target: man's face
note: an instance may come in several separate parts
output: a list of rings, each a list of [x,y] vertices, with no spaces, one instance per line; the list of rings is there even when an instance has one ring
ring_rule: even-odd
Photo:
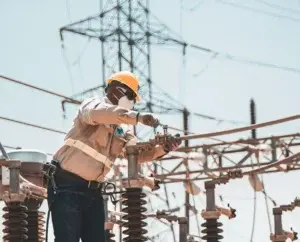
[[[107,96],[111,102],[115,105],[117,105],[120,99],[125,96],[131,101],[136,102],[136,95],[130,88],[120,82],[114,81],[110,83],[107,89]]]

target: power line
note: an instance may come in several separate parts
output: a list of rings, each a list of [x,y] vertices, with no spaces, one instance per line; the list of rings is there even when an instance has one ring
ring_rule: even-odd
[[[283,6],[267,2],[268,1],[260,0],[256,0],[259,2],[272,8],[284,11],[287,11],[294,14],[300,14],[300,11],[298,10],[294,10],[290,8],[283,7]]]
[[[191,7],[186,8],[188,7],[185,8],[185,7],[182,8],[184,11],[193,12],[199,9],[200,5],[205,2],[203,1],[205,0],[199,0]]]
[[[65,100],[75,104],[81,104],[81,101],[75,99],[71,97],[66,96],[52,91],[48,90],[35,86],[31,85],[21,81],[10,78],[6,76],[0,75],[0,78],[4,79],[11,82],[25,86],[29,88],[30,88],[58,97],[64,98]],[[218,122],[224,122],[236,124],[244,124],[245,122],[238,121],[234,120],[229,120],[223,119],[216,117],[204,114],[194,112],[190,114],[203,118],[204,119],[217,121]]]
[[[20,85],[26,86],[26,87],[34,89],[57,97],[63,98],[67,100],[71,101],[75,103],[80,104],[81,102],[73,98],[69,97],[66,96],[49,90],[32,85],[21,81],[16,80],[12,78],[6,76],[0,75],[0,78]]]
[[[215,117],[203,114],[193,112],[193,113],[190,114],[192,115],[203,118],[204,119],[216,121],[219,123],[225,122],[235,124],[235,125],[240,124],[245,124],[248,122],[244,122],[235,120],[228,120]]]
[[[232,61],[244,64],[253,65],[269,68],[281,70],[289,72],[293,72],[297,74],[300,74],[300,69],[287,66],[283,66],[261,61],[250,59],[246,57],[237,56],[226,52],[220,52],[209,48],[203,47],[199,45],[173,39],[165,39],[165,41],[173,41],[177,43],[177,44],[181,44],[182,46],[189,47],[196,50],[210,54],[212,54],[211,60],[219,58],[224,58],[229,61]],[[195,76],[197,76],[203,73],[202,69],[199,74],[195,74]],[[203,68],[207,70],[207,67]]]
[[[4,79],[11,82],[25,86],[48,94],[63,98],[71,102],[76,104],[80,104],[82,102],[80,101],[55,92],[51,91],[35,86],[28,84],[24,82],[20,81],[1,75],[0,74],[0,78]],[[41,128],[45,130],[54,132],[62,134],[66,134],[65,132],[56,130],[51,128],[44,127],[37,125],[24,122],[4,117],[0,117],[0,119],[17,123],[37,128]],[[227,120],[203,114],[193,112],[193,113],[190,114],[200,117],[204,119],[213,120],[219,122],[227,122],[237,124],[243,122],[231,120]]]
[[[40,129],[47,131],[53,132],[61,134],[67,134],[66,132],[50,128],[34,124],[29,123],[22,121],[9,118],[1,116],[0,115],[0,119],[7,121],[16,123],[21,124],[23,125],[32,127]]]
[[[225,56],[223,56],[229,60],[234,61],[245,64],[249,64],[254,65],[271,68],[276,69],[285,70],[283,71],[293,72],[299,74],[300,74],[300,69],[296,68],[289,67],[272,64],[264,62],[253,60],[247,59],[243,57],[239,57],[228,54],[225,54]]]
[[[272,233],[272,229],[271,220],[269,208],[268,199],[269,198],[266,191],[265,184],[263,179],[263,175],[261,175],[261,179],[263,188],[263,191],[265,203],[267,215],[268,221],[269,226],[270,234]]]
[[[236,56],[228,53],[224,53],[220,52],[207,48],[202,47],[194,44],[190,44],[186,43],[187,46],[200,51],[210,53],[214,55],[212,58],[218,58],[222,57],[230,61],[233,61],[245,64],[260,66],[269,68],[278,69],[290,72],[294,72],[295,73],[300,74],[300,69],[291,67],[277,65],[265,62],[254,60],[252,60],[248,58]]]
[[[229,53],[224,53],[210,49],[211,48],[202,47],[202,46],[171,38],[166,38],[165,41],[170,41],[179,44],[185,48],[185,47],[189,47],[200,51],[213,54],[212,59],[218,58],[222,57],[230,61],[233,61],[245,64],[254,65],[270,68],[282,70],[295,73],[300,74],[300,69],[291,67],[283,66],[278,65],[260,61],[254,60],[252,60],[248,58],[236,56]],[[218,3],[231,5],[235,7],[243,8],[247,10],[257,11],[259,13],[263,13],[268,14],[274,17],[279,17],[286,18],[300,22],[300,18],[298,19],[293,18],[286,16],[276,14],[254,9],[253,8],[234,3],[218,0]],[[204,70],[204,72],[207,68],[207,65]],[[203,69],[200,73],[201,74],[203,73]],[[201,2],[200,0],[199,3]]]
[[[257,193],[255,189],[254,190],[253,188],[254,193],[253,202],[253,210],[252,221],[252,225],[250,237],[250,242],[254,242],[253,241],[255,230],[256,219],[257,207]],[[255,187],[256,189],[257,183],[257,182],[255,182]]]
[[[295,18],[284,15],[282,15],[266,11],[258,9],[253,8],[251,7],[236,3],[230,2],[219,0],[217,2],[222,4],[226,4],[231,6],[245,10],[251,11],[256,13],[261,14],[268,16],[274,17],[282,19],[287,19],[296,22],[300,22],[300,18]]]
[[[256,197],[257,195],[255,189],[254,191],[253,206],[252,224],[250,239],[250,242],[253,242],[254,235],[255,229],[256,219],[257,203],[257,197]]]

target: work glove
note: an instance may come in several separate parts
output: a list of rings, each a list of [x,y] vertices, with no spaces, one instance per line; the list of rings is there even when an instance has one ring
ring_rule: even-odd
[[[152,114],[150,113],[139,113],[137,119],[137,121],[145,125],[155,128],[160,124],[159,119]]]
[[[181,135],[177,134],[174,136],[170,135],[167,137],[167,141],[166,142],[163,146],[164,151],[168,153],[168,152],[177,150],[180,145],[182,141],[181,142],[180,136]]]

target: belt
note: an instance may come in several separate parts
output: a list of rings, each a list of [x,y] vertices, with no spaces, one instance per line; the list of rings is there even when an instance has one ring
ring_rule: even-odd
[[[52,160],[51,163],[53,165],[56,167],[55,176],[55,177],[65,179],[67,180],[76,182],[85,186],[87,186],[87,188],[97,190],[101,190],[103,189],[105,184],[104,182],[92,181],[88,181],[77,175],[65,170],[61,168],[59,163],[56,161]]]

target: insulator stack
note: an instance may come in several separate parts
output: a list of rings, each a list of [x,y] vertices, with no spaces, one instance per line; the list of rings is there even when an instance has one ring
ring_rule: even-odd
[[[3,223],[4,227],[3,232],[4,236],[3,237],[3,241],[12,242],[22,242],[28,239],[28,234],[27,236],[28,231],[27,226],[28,222],[26,221],[27,219],[27,207],[23,205],[19,202],[14,202],[12,203],[7,203],[3,209],[4,213],[3,217],[5,221]]]
[[[251,99],[250,104],[250,108],[251,124],[253,124],[251,125],[256,124],[256,112],[255,103],[253,99]],[[257,136],[256,129],[253,129],[252,131],[251,129],[252,139],[256,139]]]
[[[45,233],[44,224],[45,226],[45,219],[44,221],[45,213],[43,212],[41,212],[37,210],[28,210],[27,212],[28,216],[27,218],[28,226],[27,224],[28,232],[28,240],[26,241],[35,242],[41,242],[45,241],[44,235]]]
[[[112,232],[111,230],[106,230],[106,241],[109,242],[115,242],[115,240],[113,239],[115,236]]]
[[[145,237],[148,231],[144,228],[148,225],[144,220],[148,217],[144,214],[147,210],[146,207],[147,201],[143,199],[147,194],[143,193],[141,188],[127,188],[125,193],[121,195],[123,199],[122,203],[124,208],[123,207],[122,211],[127,214],[123,216],[123,220],[124,220],[122,224],[124,228],[127,228],[123,231],[123,235],[129,235],[122,240],[125,242],[140,242],[149,240]]]
[[[207,219],[206,222],[201,225],[201,226],[206,228],[201,231],[204,235],[205,234],[202,238],[202,239],[207,241],[208,242],[219,242],[223,237],[221,234],[223,231],[221,227],[224,225],[222,223],[217,221],[217,219]]]

